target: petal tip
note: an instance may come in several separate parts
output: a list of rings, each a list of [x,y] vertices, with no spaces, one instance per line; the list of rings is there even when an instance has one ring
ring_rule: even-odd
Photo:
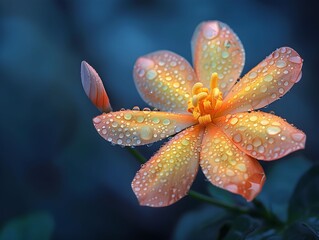
[[[81,80],[83,88],[87,96],[89,96],[90,92],[90,66],[86,61],[82,61],[81,64]]]
[[[251,177],[249,182],[250,186],[246,192],[247,193],[242,194],[243,197],[249,202],[253,200],[261,191],[266,179],[266,177],[264,173],[258,173],[260,174],[255,174]]]

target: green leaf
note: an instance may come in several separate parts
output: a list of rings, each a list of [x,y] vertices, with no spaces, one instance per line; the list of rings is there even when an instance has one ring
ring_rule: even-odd
[[[319,217],[319,165],[313,167],[302,177],[298,183],[290,200],[289,207],[289,219],[291,220],[303,218],[307,218],[312,216]]]
[[[49,240],[52,236],[54,225],[54,221],[52,217],[47,213],[36,213],[25,216],[17,218],[10,221],[4,225],[0,232],[0,240]]]
[[[295,240],[305,239],[310,240],[315,240],[319,239],[319,219],[312,217],[314,218],[309,218],[304,221],[299,221],[292,224],[284,233],[284,239]]]
[[[214,207],[210,206],[208,207],[204,207],[198,210],[190,212],[184,215],[179,221],[177,225],[173,236],[173,240],[192,240],[194,239],[199,240],[203,240],[218,239],[220,232],[221,227],[223,226],[229,217],[225,211],[219,208]]]
[[[297,183],[303,174],[309,169],[311,165],[309,161],[300,155],[295,157],[290,157],[279,160],[272,163],[273,165],[271,169],[267,173],[267,179],[264,186],[262,191],[258,197],[258,198],[265,206],[267,208],[274,212],[281,220],[285,221],[287,218],[287,212],[288,208],[289,200]]]

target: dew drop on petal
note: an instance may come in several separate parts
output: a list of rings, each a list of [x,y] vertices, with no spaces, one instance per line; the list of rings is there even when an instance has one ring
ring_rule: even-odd
[[[235,174],[235,172],[233,170],[229,169],[226,170],[226,175],[229,176],[234,176]]]
[[[218,35],[219,31],[219,26],[217,22],[213,22],[209,24],[206,24],[203,30],[204,37],[208,39],[212,39],[216,37]]]
[[[276,65],[278,68],[282,68],[287,66],[286,62],[283,60],[277,60]]]
[[[252,144],[253,142],[253,146],[257,147],[261,145],[262,143],[260,139],[256,137],[253,141]]]
[[[267,86],[263,85],[260,87],[260,91],[263,93],[267,92],[268,89]]]
[[[101,122],[101,118],[97,117],[96,116],[93,120],[93,121],[95,124],[99,124]]]
[[[152,80],[157,76],[157,74],[155,70],[151,69],[152,70],[149,70],[146,74],[147,79]]]
[[[182,140],[182,145],[186,146],[189,145],[189,140],[185,139]]]
[[[297,133],[299,132],[295,133],[292,133],[291,136],[293,140],[298,142],[302,141],[305,135],[302,133]]]
[[[238,169],[240,171],[245,172],[247,169],[245,164],[241,163],[240,163],[236,165],[236,169]]]
[[[252,72],[249,74],[249,78],[252,79],[253,79],[257,77],[257,73],[256,72]]]
[[[132,118],[132,114],[128,113],[127,113],[125,114],[124,115],[124,119],[129,120]]]
[[[144,140],[149,140],[151,139],[153,135],[152,130],[149,126],[145,126],[141,127],[140,133],[140,137]]]
[[[231,125],[235,125],[238,121],[238,118],[235,117],[231,119],[230,122]]]
[[[241,134],[238,133],[233,136],[233,141],[237,143],[241,142],[242,141],[242,137]]]
[[[281,132],[281,128],[280,128],[276,126],[270,126],[269,128],[268,126],[266,130],[269,135],[275,135]]]
[[[255,121],[259,118],[256,116],[251,116],[250,119],[250,121]]]
[[[163,121],[163,125],[169,125],[170,124],[170,120],[168,119],[164,119]]]
[[[298,56],[293,56],[288,59],[290,62],[299,64],[302,63],[302,59]]]
[[[269,74],[264,77],[264,81],[269,82],[273,80],[273,76],[270,74]]]

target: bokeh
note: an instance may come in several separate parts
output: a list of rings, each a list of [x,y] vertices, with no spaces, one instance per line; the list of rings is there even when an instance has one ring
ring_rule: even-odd
[[[307,133],[306,149],[279,161],[300,158],[306,159],[310,166],[319,162],[318,98],[318,61],[319,51],[318,14],[315,7],[302,1],[294,0],[269,1],[263,0],[226,1],[190,0],[72,0],[32,0],[28,1],[10,0],[0,0],[0,82],[0,230],[10,222],[28,216],[41,224],[50,232],[52,239],[165,239],[178,238],[177,228],[194,211],[208,206],[186,197],[171,207],[155,209],[139,206],[130,185],[133,178],[140,165],[128,151],[118,146],[112,146],[101,138],[93,127],[92,118],[99,113],[87,98],[81,86],[80,73],[80,63],[84,59],[95,68],[103,80],[114,110],[136,106],[147,107],[138,94],[133,82],[132,71],[135,60],[140,56],[156,50],[166,49],[178,53],[191,62],[190,40],[196,25],[205,20],[219,20],[228,24],[239,36],[245,48],[246,58],[244,73],[248,71],[278,47],[287,46],[294,48],[304,58],[303,77],[284,97],[262,110],[268,112],[273,111]],[[148,158],[161,146],[162,142],[138,149]],[[200,172],[193,188],[205,192],[208,184]],[[291,166],[282,170],[289,176],[297,170],[293,160]],[[221,209],[210,210],[206,214],[216,215]],[[273,162],[266,166],[266,173],[277,163]],[[268,185],[274,195],[281,193],[275,190]]]

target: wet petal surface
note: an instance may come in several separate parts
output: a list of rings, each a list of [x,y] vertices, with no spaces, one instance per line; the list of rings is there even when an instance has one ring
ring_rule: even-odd
[[[174,203],[187,194],[198,170],[199,153],[200,143],[202,139],[203,128],[198,125],[197,126],[188,128],[174,137],[159,150],[137,173],[132,183],[132,188],[139,201],[139,204],[154,207],[162,207],[170,205]]]
[[[152,111],[142,111],[126,110],[124,111],[112,112],[107,114],[103,114],[98,116],[93,119],[93,124],[100,135],[106,140],[112,143],[127,146],[134,146],[148,144],[163,139],[180,131],[196,123],[192,115],[191,115]]]
[[[219,115],[223,114],[241,112],[257,109],[264,107],[281,97],[297,82],[299,81],[301,76],[302,60],[298,53],[292,49],[287,47],[283,47],[276,50],[264,60],[249,72],[231,89],[231,91],[223,102]]]
[[[255,158],[262,160],[274,160],[282,157],[296,150],[303,149],[305,145],[306,137],[304,133],[288,123],[280,117],[270,114],[262,112],[253,112],[249,113],[239,113],[219,118],[214,121],[227,135],[234,143],[239,148],[247,154]]]
[[[190,96],[193,84],[197,82],[196,77],[192,68],[188,62],[182,57],[170,51],[158,51],[139,58],[136,62],[134,68],[134,79],[138,90],[143,99],[150,105],[155,107],[163,111],[176,112],[187,112],[187,103]]]
[[[209,85],[211,76],[214,72],[218,73],[219,81],[218,87],[223,93],[223,97],[225,97],[230,89],[239,77],[244,65],[245,55],[243,47],[237,35],[224,23],[216,21],[202,22],[196,29],[192,39],[192,46],[194,66],[198,78],[207,88]]]
[[[265,175],[261,166],[257,160],[247,155],[237,148],[227,136],[216,126],[210,124],[206,129],[202,144],[202,148],[200,156],[200,164],[205,175],[210,182],[216,186],[237,194],[241,195],[249,201],[255,198],[256,196],[261,190],[265,180]]]

